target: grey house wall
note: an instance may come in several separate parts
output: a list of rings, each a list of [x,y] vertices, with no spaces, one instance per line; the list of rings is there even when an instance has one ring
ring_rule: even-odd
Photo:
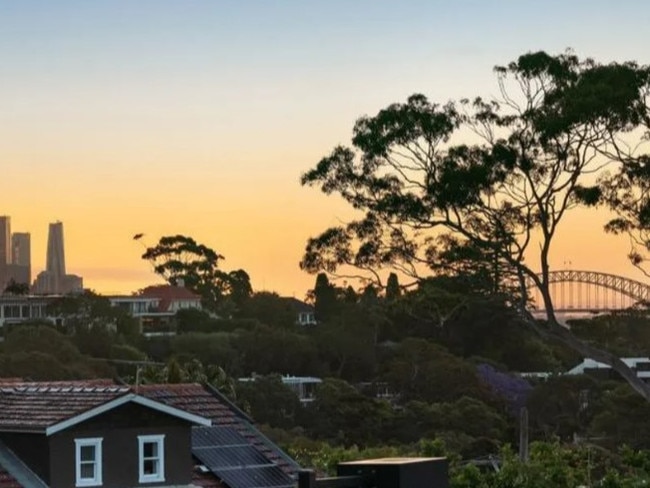
[[[76,485],[76,452],[75,439],[102,437],[102,470],[103,486],[114,488],[131,488],[141,486],[153,487],[162,486],[189,485],[192,474],[191,439],[191,424],[183,420],[133,403],[128,403],[96,417],[48,437],[43,435],[16,433],[0,433],[0,438],[38,475],[52,488],[70,488]],[[139,484],[139,447],[138,438],[142,435],[165,435],[165,482]]]

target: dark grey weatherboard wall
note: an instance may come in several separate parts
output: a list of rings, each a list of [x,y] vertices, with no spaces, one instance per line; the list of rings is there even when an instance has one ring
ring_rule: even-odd
[[[102,448],[102,468],[103,486],[114,488],[131,488],[139,486],[152,487],[174,485],[188,485],[191,480],[193,463],[191,453],[191,423],[134,403],[128,403],[48,437],[44,435],[20,433],[1,433],[0,437],[22,460],[52,488],[70,488],[76,485],[76,457],[75,439],[103,437]],[[165,435],[165,482],[139,484],[139,447],[138,438],[142,435]]]
[[[132,403],[128,403],[50,437],[50,487],[55,488],[68,488],[75,485],[75,439],[99,437],[103,438],[103,486],[114,488],[146,486],[188,485],[191,480],[192,471],[191,442],[191,424],[178,418]],[[165,435],[165,482],[139,484],[139,449],[138,438],[142,435]]]
[[[32,472],[46,482],[49,478],[49,441],[45,434],[19,433],[9,433],[5,432],[0,434],[0,440],[24,462]]]

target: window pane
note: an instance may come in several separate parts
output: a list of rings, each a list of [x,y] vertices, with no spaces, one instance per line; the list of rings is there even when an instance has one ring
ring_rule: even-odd
[[[149,460],[144,460],[143,463],[143,473],[146,475],[154,475],[158,474],[159,470],[158,469],[158,460],[156,459],[151,459]]]
[[[80,446],[80,460],[83,461],[94,461],[95,459],[95,446],[93,445],[87,445],[83,446]]]
[[[158,443],[156,442],[146,442],[143,446],[143,456],[146,458],[158,457]]]
[[[80,477],[83,479],[95,479],[95,463],[84,463],[86,464],[81,464],[80,469]]]

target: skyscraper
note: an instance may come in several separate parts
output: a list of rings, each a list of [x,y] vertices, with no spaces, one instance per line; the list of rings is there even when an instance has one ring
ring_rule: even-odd
[[[0,216],[0,293],[2,293],[10,279],[9,266],[11,262],[11,241],[10,216]]]
[[[11,225],[9,216],[0,216],[0,266],[5,265],[11,264]]]
[[[46,271],[54,276],[62,278],[66,273],[64,248],[63,225],[61,222],[49,223],[46,263]]]
[[[66,274],[65,256],[64,249],[63,224],[60,222],[50,223],[48,236],[46,262],[46,270],[38,274],[34,284],[33,289],[36,294],[65,294],[83,291],[83,280],[80,276]]]
[[[22,233],[13,233],[11,237],[12,263],[12,270],[13,278],[16,282],[28,284],[31,283],[31,238],[30,234],[21,232]]]

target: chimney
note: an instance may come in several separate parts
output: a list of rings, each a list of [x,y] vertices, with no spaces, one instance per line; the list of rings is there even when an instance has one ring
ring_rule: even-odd
[[[177,278],[175,281],[177,287],[185,288],[185,283],[183,278]]]

